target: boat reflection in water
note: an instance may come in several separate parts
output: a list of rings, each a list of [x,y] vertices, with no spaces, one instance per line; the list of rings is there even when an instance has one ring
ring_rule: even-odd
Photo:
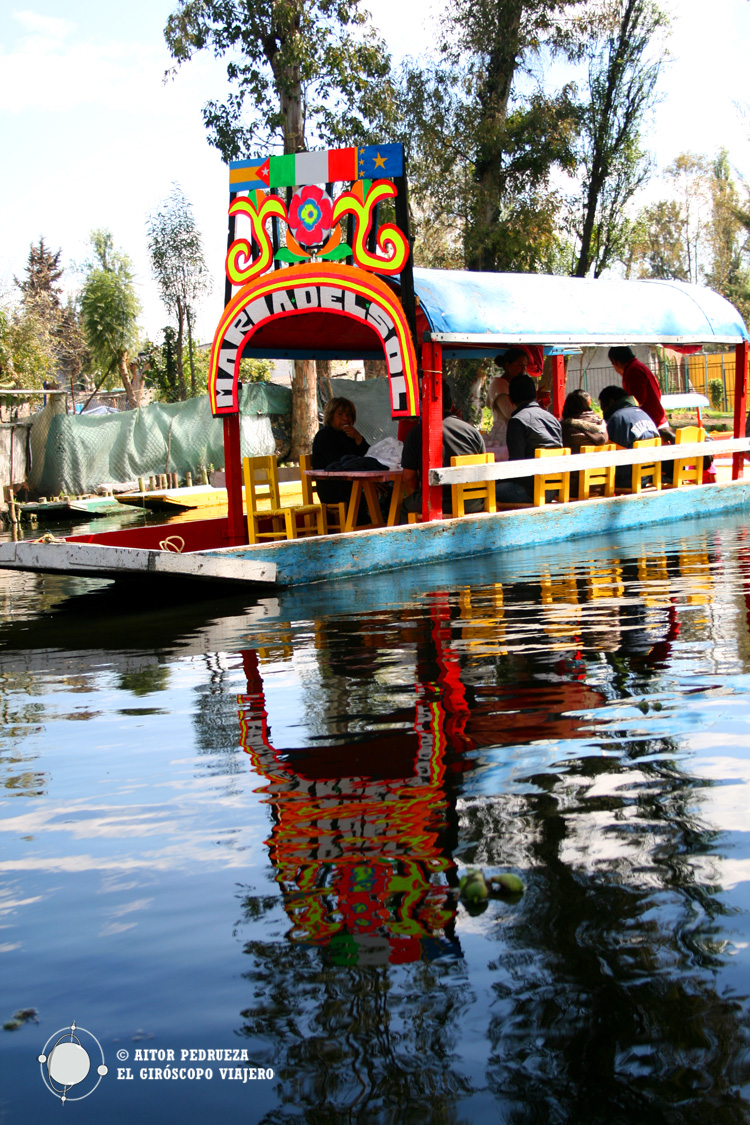
[[[704,539],[695,548],[603,558],[542,574],[536,580],[464,586],[432,593],[392,614],[379,611],[317,616],[312,629],[320,707],[325,723],[308,716],[310,747],[275,745],[261,670],[283,658],[283,629],[253,634],[257,647],[242,652],[248,692],[239,697],[241,743],[261,778],[273,825],[267,845],[289,923],[285,947],[253,937],[245,947],[255,966],[246,975],[263,997],[243,1012],[241,1034],[263,1046],[290,1087],[282,1100],[385,1121],[419,1103],[426,1119],[495,1120],[499,1107],[519,1121],[692,1120],[712,1107],[738,1123],[749,1108],[738,1092],[746,1072],[740,1041],[748,1000],[720,995],[714,978],[723,966],[721,887],[707,885],[706,869],[719,837],[704,824],[700,796],[712,782],[691,774],[680,739],[664,729],[661,697],[671,707],[663,672],[674,665],[675,645],[693,644],[716,628],[715,569],[732,565]],[[521,870],[528,890],[519,904],[493,903],[483,917],[470,920],[455,893],[460,868],[472,862]],[[632,716],[658,719],[659,730],[645,731]],[[404,685],[411,671],[413,703],[403,706]],[[400,706],[387,706],[397,684]]]
[[[256,649],[242,653],[249,690],[240,699],[241,743],[259,774],[270,782],[265,791],[275,822],[268,846],[292,925],[288,938],[327,947],[335,962],[355,964],[401,963],[461,952],[454,933],[458,879],[453,854],[457,846],[455,777],[472,766],[472,754],[483,747],[513,744],[533,737],[574,738],[582,723],[562,712],[596,706],[605,698],[576,679],[560,679],[555,701],[561,713],[539,712],[534,690],[467,690],[462,682],[459,656],[451,648],[452,598],[446,593],[431,596],[428,616],[414,621],[410,630],[417,650],[413,708],[378,716],[382,733],[361,734],[356,740],[303,749],[275,747],[271,741],[260,664]],[[487,594],[492,612],[472,611],[470,589],[459,592],[459,634],[472,653],[502,652],[495,639],[502,614],[502,587],[496,584]],[[329,644],[322,624],[318,630],[318,649],[330,663],[337,644]],[[365,632],[361,637],[362,653],[377,652],[385,640],[379,635],[376,648]],[[352,671],[354,644],[350,644],[340,674]],[[364,672],[361,655],[355,671]],[[504,708],[512,694],[513,710]]]

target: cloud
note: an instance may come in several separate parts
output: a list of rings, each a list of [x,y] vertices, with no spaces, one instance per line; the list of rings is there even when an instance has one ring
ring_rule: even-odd
[[[110,110],[148,111],[160,86],[163,73],[168,63],[167,51],[159,45],[136,45],[113,42],[94,43],[77,36],[74,41],[68,41],[64,34],[26,37],[10,50],[0,55],[0,109],[16,114],[29,110],[40,110],[56,116],[89,106]],[[50,20],[43,22],[62,25],[65,21]]]
[[[65,19],[46,16],[30,11],[14,11],[11,16],[27,30],[38,35],[54,39],[64,39],[76,25]]]

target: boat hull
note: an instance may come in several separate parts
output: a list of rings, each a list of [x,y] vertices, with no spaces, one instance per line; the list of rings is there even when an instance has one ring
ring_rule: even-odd
[[[738,511],[750,505],[750,482],[738,481],[553,505],[341,534],[243,546],[226,546],[226,520],[216,520],[194,525],[193,540],[187,539],[190,524],[184,529],[186,553],[152,548],[167,529],[172,539],[180,524],[46,542],[22,542],[0,544],[0,567],[105,577],[168,576],[257,586],[292,586],[502,551],[630,530]]]

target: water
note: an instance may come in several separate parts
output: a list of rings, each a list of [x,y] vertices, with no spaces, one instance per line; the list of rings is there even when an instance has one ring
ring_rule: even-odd
[[[636,534],[320,586],[254,599],[142,604],[136,587],[1,573],[0,683],[4,721],[0,755],[4,800],[0,817],[2,1020],[33,1007],[38,1017],[0,1034],[2,1122],[48,1122],[63,1113],[79,1121],[378,1122],[746,1122],[750,1116],[750,850],[747,837],[750,784],[750,536],[741,520],[708,521]],[[73,1022],[98,1038],[109,1070],[93,1093],[62,1110],[44,1085],[36,1057]],[[472,865],[521,875],[526,893],[472,915],[455,895],[458,878]],[[180,1059],[180,1052],[246,1051],[247,1061]],[[213,1077],[156,1077],[179,1066],[213,1070]],[[143,1060],[136,1052],[172,1050],[176,1061]],[[71,1099],[94,1084],[90,1076],[67,1092]]]

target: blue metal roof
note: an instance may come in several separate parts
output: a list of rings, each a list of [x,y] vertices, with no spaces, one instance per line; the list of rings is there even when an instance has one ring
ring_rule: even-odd
[[[706,288],[675,281],[586,279],[547,275],[487,273],[424,269],[414,269],[414,283],[417,297],[430,325],[433,339],[447,346],[501,346],[515,343],[601,345],[645,343],[681,344],[738,343],[748,338],[748,331],[738,311],[727,300]]]

